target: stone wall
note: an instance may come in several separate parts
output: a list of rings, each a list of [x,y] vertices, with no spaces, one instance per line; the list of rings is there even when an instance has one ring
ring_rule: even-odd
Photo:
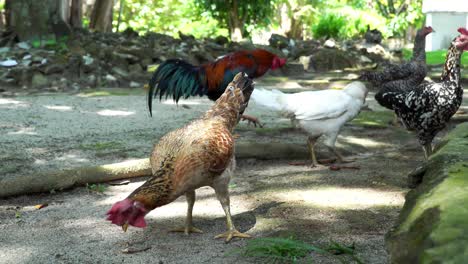
[[[141,88],[149,79],[159,63],[169,58],[180,58],[197,65],[213,60],[232,51],[264,48],[288,59],[288,64],[274,74],[287,75],[302,75],[305,71],[322,71],[342,69],[370,65],[391,59],[393,56],[378,44],[366,44],[362,41],[348,42],[322,41],[311,40],[305,41],[282,39],[283,42],[274,41],[268,46],[255,45],[249,42],[236,43],[220,37],[213,39],[196,39],[191,36],[182,35],[177,39],[163,34],[149,33],[140,37],[137,32],[129,30],[122,33],[95,33],[83,30],[66,39],[45,39],[28,42],[13,43],[3,40],[0,36],[0,44],[11,43],[0,48],[0,93],[18,90],[73,91],[89,88],[114,87],[126,87]]]
[[[387,249],[391,257],[391,263],[468,263],[468,122],[459,125],[447,135],[439,146],[437,151],[430,159],[421,184],[407,194],[405,204],[395,228],[388,233],[386,239]]]

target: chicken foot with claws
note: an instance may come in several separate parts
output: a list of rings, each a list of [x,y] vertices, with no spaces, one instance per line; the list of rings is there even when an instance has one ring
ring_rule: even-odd
[[[183,227],[171,230],[171,232],[184,232],[185,235],[189,235],[191,233],[203,233],[203,231],[199,229],[194,227],[192,221],[192,216],[193,208],[195,201],[195,191],[194,190],[186,192],[186,196],[188,207],[186,221],[185,226]]]
[[[227,184],[224,185],[226,186],[214,186],[216,194],[216,195],[222,206],[226,216],[226,221],[227,229],[229,229],[225,232],[216,236],[215,235],[215,239],[222,238],[226,238],[225,241],[228,242],[233,238],[235,237],[244,238],[251,238],[251,236],[247,234],[239,232],[235,227],[232,221],[232,219],[230,211],[230,201]]]

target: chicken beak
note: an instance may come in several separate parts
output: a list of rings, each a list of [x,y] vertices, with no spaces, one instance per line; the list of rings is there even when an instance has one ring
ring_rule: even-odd
[[[122,229],[125,233],[127,231],[128,227],[128,223],[126,223],[122,225]]]

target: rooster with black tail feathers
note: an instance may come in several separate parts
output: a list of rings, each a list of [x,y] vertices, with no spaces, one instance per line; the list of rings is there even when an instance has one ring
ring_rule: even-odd
[[[273,70],[281,67],[286,63],[286,59],[280,58],[271,52],[261,49],[238,51],[224,56],[213,62],[206,63],[199,66],[195,66],[179,59],[173,59],[167,60],[160,65],[153,75],[149,83],[148,100],[148,108],[152,116],[152,102],[153,98],[172,98],[176,103],[181,98],[187,98],[191,96],[205,96],[214,101],[218,99],[224,92],[227,86],[233,79],[236,74],[240,72],[246,72],[250,78],[257,78],[263,76],[269,69]],[[254,117],[243,115],[242,119],[245,119],[261,126],[260,122]]]

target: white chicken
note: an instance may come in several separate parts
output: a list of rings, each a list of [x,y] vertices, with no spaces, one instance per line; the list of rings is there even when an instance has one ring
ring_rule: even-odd
[[[319,166],[314,151],[314,147],[318,139],[322,136],[324,137],[324,145],[337,157],[337,161],[341,163],[346,162],[343,157],[335,148],[335,144],[338,134],[345,123],[355,118],[359,113],[361,108],[364,104],[368,91],[365,85],[361,82],[352,82],[346,86],[343,90],[333,90],[311,91],[302,92],[291,94],[286,94],[276,90],[255,89],[250,98],[258,104],[279,112],[283,115],[290,118],[296,124],[308,133],[308,146],[310,153],[313,167]]]

